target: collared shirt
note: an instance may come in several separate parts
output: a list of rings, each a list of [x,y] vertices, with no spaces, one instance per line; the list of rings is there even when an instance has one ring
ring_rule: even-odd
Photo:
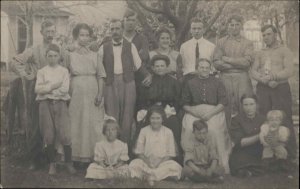
[[[122,48],[123,40],[121,41],[121,45],[115,46],[113,45],[114,63],[114,74],[122,74],[123,72],[122,60],[121,56],[122,52]],[[131,51],[133,58],[134,64],[137,71],[141,66],[141,60],[137,50],[134,44],[132,42],[131,45]],[[99,50],[100,58],[101,62],[103,62],[103,46],[101,46]],[[113,41],[113,44],[117,43]]]
[[[36,94],[37,92],[37,100],[53,99],[54,100],[69,100],[70,98],[69,94],[67,93],[69,92],[70,78],[69,73],[67,69],[59,65],[55,67],[52,67],[48,65],[43,68],[37,71],[37,79],[35,89]],[[44,94],[43,90],[44,91],[48,91],[50,90],[52,85],[56,83],[60,83],[61,81],[61,86],[49,92]]]
[[[218,156],[217,147],[215,142],[213,138],[208,134],[207,139],[202,142],[201,142],[194,137],[192,138],[193,142],[193,145],[190,147],[186,148],[184,161],[185,165],[188,161],[192,161],[194,164],[199,165],[209,165],[214,160],[219,160]]]
[[[291,51],[291,50],[284,46],[278,43],[273,47],[271,48],[267,47],[258,52],[256,57],[255,58],[255,65],[257,66],[257,70],[254,70],[261,76],[263,76],[268,71],[265,69],[269,69],[272,73],[276,75],[276,81],[285,82],[287,82],[289,77],[291,77],[293,73],[293,55]],[[270,64],[267,67],[266,64]]]
[[[186,75],[186,74],[195,72],[196,56],[195,52],[197,43],[198,43],[199,47],[199,53],[200,57],[198,58],[205,58],[209,60],[212,60],[212,56],[215,48],[215,45],[202,37],[203,38],[201,38],[197,40],[194,38],[191,39],[182,44],[180,48],[180,53],[182,57],[183,67],[183,74]]]
[[[219,40],[218,40],[216,48],[214,54],[214,60],[221,60],[223,55],[224,56],[235,58],[244,58],[250,63],[252,62],[253,52],[254,48],[252,42],[244,37],[240,36],[235,37],[227,35]],[[237,68],[240,69],[238,66]],[[235,69],[237,69],[236,68],[232,68]]]

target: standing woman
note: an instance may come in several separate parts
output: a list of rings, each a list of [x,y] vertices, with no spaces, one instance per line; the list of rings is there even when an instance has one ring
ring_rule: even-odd
[[[72,155],[73,161],[86,162],[91,162],[94,155],[94,149],[96,142],[103,138],[102,129],[104,116],[103,95],[103,78],[106,77],[105,71],[102,62],[99,61],[98,53],[90,51],[88,47],[92,33],[92,29],[85,23],[80,23],[75,26],[72,34],[77,43],[77,46],[75,50],[68,55],[67,62],[71,75],[71,84],[70,89],[71,99],[69,107],[71,122]]]
[[[231,154],[229,160],[230,171],[233,176],[244,177],[248,177],[253,175],[257,175],[262,173],[262,167],[261,162],[262,152],[263,148],[259,140],[259,134],[261,125],[265,122],[265,117],[257,112],[257,99],[255,95],[246,95],[246,94],[241,97],[242,111],[236,116],[232,119],[232,123],[229,127],[229,133],[234,144],[234,146]]]
[[[161,54],[159,55],[165,55],[169,57],[170,61],[170,63],[168,67],[167,68],[167,73],[170,74],[178,79],[182,78],[182,60],[180,55],[178,51],[172,50],[170,46],[171,44],[171,38],[172,34],[170,30],[166,28],[160,28],[162,29],[158,30],[156,36],[157,36],[158,44],[158,48],[152,51],[150,51],[150,58],[151,58],[155,55]]]

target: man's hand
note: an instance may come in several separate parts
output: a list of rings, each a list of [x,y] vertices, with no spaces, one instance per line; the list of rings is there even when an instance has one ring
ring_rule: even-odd
[[[143,85],[147,87],[149,87],[151,85],[152,81],[152,76],[150,73],[142,82]]]
[[[270,82],[271,78],[271,76],[269,75],[265,75],[267,76],[263,76],[261,79],[261,82],[264,84],[268,84]]]
[[[57,89],[57,88],[61,87],[62,83],[62,81],[59,81],[59,82],[51,84],[51,90]]]
[[[272,88],[276,88],[278,86],[278,82],[274,81],[270,81],[269,83],[268,81],[268,86]]]

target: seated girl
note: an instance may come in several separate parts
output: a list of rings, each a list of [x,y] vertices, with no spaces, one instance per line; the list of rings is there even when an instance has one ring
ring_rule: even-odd
[[[149,125],[148,119],[146,117],[147,111],[151,106],[156,105],[160,106],[164,109],[166,114],[166,118],[163,124],[167,127],[171,129],[175,138],[177,150],[178,154],[182,154],[182,151],[180,147],[181,127],[180,119],[178,117],[178,113],[180,108],[179,103],[181,91],[179,82],[174,78],[168,74],[168,66],[170,63],[170,59],[165,55],[154,55],[151,60],[151,64],[153,72],[154,72],[151,86],[144,90],[148,90],[144,93],[147,94],[143,107],[142,105],[142,110],[138,112],[138,116],[137,118],[138,122],[137,126],[136,139],[138,135],[140,130],[140,129],[148,125]],[[178,156],[177,160],[180,164],[183,158]]]
[[[165,117],[165,113],[162,107],[158,106],[154,106],[149,109],[150,121],[150,125],[142,128],[140,133],[136,144],[135,153],[138,157],[138,158],[132,161],[129,166],[131,174],[131,177],[141,178],[139,179],[145,178],[151,186],[154,185],[154,181],[159,181],[164,179],[168,177],[178,180],[180,179],[182,167],[176,162],[172,158],[176,157],[175,150],[175,143],[172,131],[166,127],[162,125],[163,121]]]
[[[128,149],[127,144],[117,139],[119,132],[119,127],[116,121],[112,119],[105,120],[103,127],[103,134],[107,137],[103,141],[96,143],[95,150],[94,161],[96,162],[90,164],[87,170],[86,178],[97,179],[109,179],[117,177],[127,177],[129,173],[128,166],[125,162],[129,160],[128,153]]]

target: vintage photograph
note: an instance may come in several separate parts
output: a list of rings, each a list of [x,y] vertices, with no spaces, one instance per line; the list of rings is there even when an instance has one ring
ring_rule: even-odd
[[[236,189],[295,189],[299,187],[299,0],[293,0],[130,0],[26,1],[2,0],[1,5],[1,167],[0,188],[191,188]]]

